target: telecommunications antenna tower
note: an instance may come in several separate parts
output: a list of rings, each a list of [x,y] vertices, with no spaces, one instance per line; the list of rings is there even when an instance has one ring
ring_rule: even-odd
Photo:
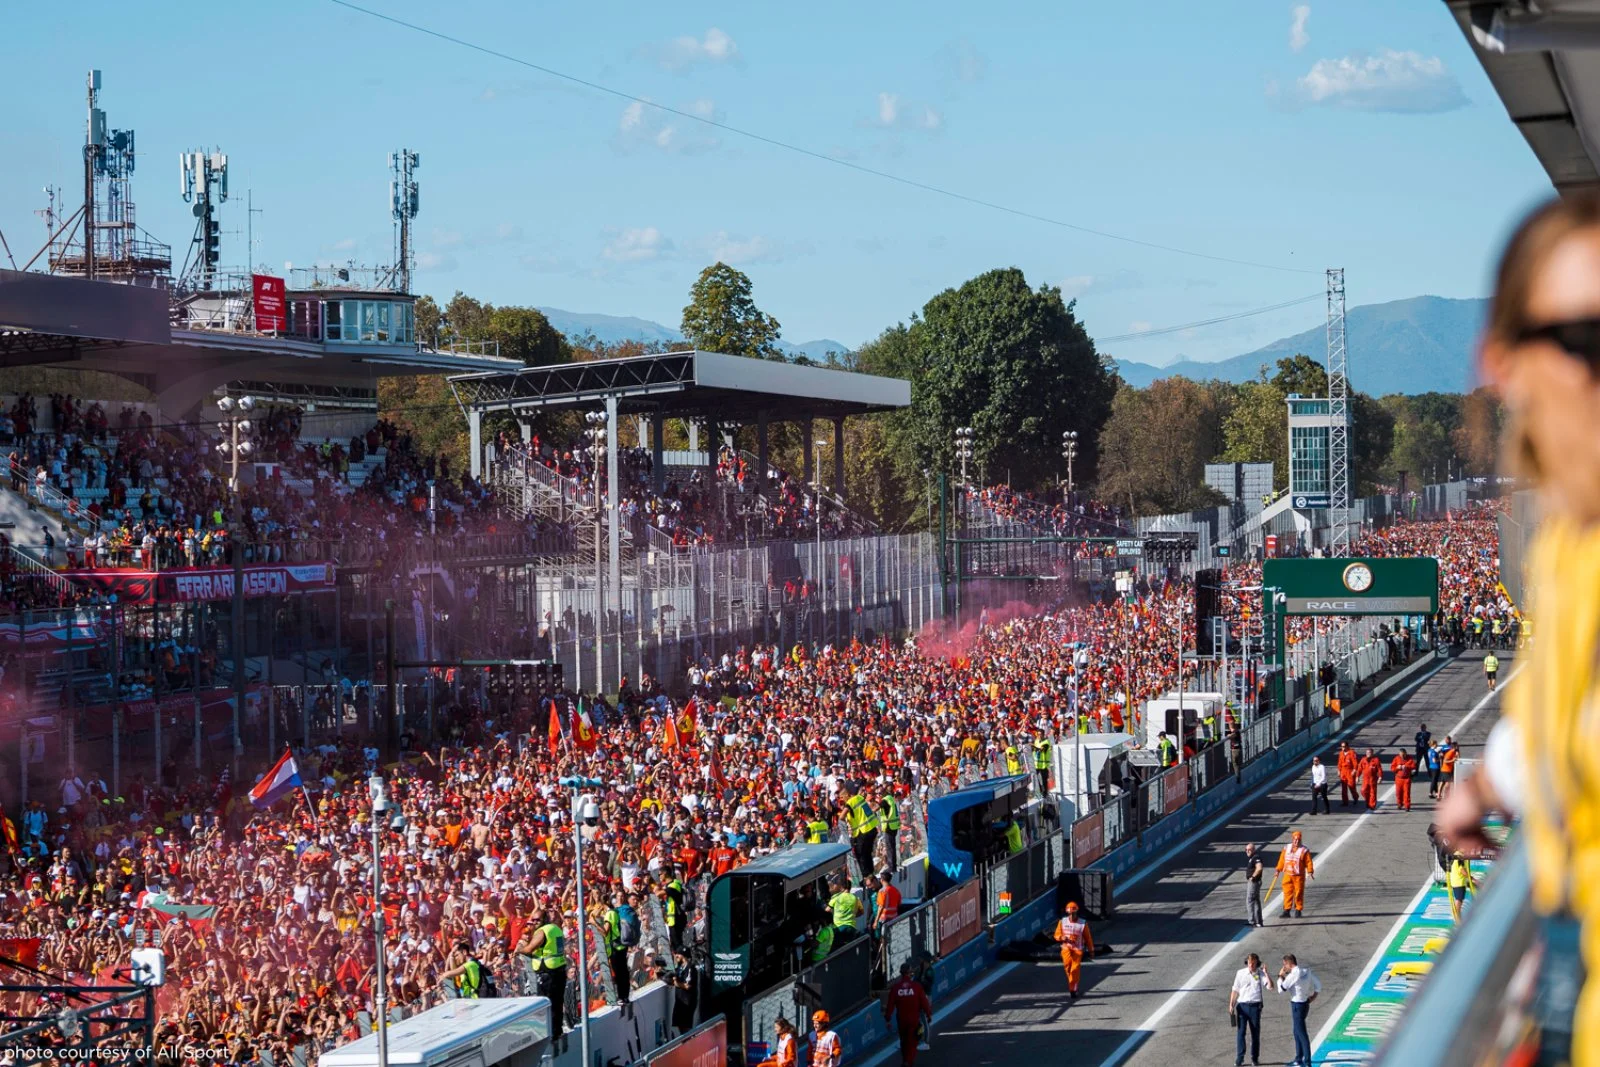
[[[1348,556],[1351,546],[1350,519],[1350,411],[1345,319],[1346,306],[1344,269],[1327,269],[1327,370],[1329,393],[1329,469],[1331,554],[1337,558]]]
[[[411,277],[413,266],[413,255],[411,241],[411,222],[417,216],[419,208],[419,190],[414,171],[420,164],[419,153],[403,149],[388,156],[391,173],[391,212],[396,224],[396,247],[395,270],[400,290],[407,293],[411,292]]]

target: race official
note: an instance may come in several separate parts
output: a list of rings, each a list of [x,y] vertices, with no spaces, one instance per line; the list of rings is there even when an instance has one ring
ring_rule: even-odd
[[[1312,1067],[1312,1049],[1307,1027],[1309,1008],[1321,991],[1321,981],[1306,967],[1299,965],[1296,956],[1287,953],[1283,958],[1283,964],[1278,975],[1277,990],[1280,994],[1289,995],[1291,1000],[1291,1022],[1296,1051],[1294,1060],[1290,1061],[1290,1067]]]
[[[1236,1054],[1235,1067],[1241,1067],[1244,1060],[1247,1030],[1249,1035],[1251,1064],[1259,1064],[1260,1046],[1260,1026],[1264,995],[1272,984],[1258,955],[1250,952],[1245,959],[1245,966],[1236,973],[1229,998],[1229,1015],[1236,1028]]]
[[[1311,771],[1311,778],[1312,800],[1311,811],[1313,815],[1318,814],[1319,799],[1324,813],[1331,813],[1331,805],[1329,799],[1329,787],[1327,777],[1327,769],[1318,756],[1313,756]]]
[[[900,965],[898,979],[886,989],[883,1005],[883,1015],[886,1023],[894,1027],[898,1036],[902,1067],[914,1067],[919,1039],[919,1030],[931,1023],[931,1003],[925,990],[912,976],[913,964],[906,962]]]

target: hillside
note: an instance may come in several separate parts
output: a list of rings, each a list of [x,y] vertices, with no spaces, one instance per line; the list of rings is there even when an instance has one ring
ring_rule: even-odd
[[[598,340],[609,343],[631,340],[672,344],[683,340],[680,331],[650,320],[629,316],[616,316],[597,313],[578,313],[550,307],[538,308],[556,329],[570,338],[576,338],[592,333]],[[850,346],[828,339],[819,339],[796,344],[780,340],[778,345],[790,358],[801,354],[821,362],[829,352],[846,353]]]
[[[1473,387],[1473,350],[1487,309],[1487,300],[1424,296],[1351,308],[1346,312],[1347,340],[1352,388],[1376,396],[1393,393],[1464,392]],[[1220,379],[1236,383],[1254,378],[1263,364],[1272,367],[1278,360],[1301,352],[1323,362],[1327,354],[1326,324],[1319,324],[1299,334],[1276,341],[1251,352],[1216,362],[1184,360],[1162,367],[1118,359],[1117,368],[1128,383],[1141,388],[1160,378],[1182,376],[1198,380]]]

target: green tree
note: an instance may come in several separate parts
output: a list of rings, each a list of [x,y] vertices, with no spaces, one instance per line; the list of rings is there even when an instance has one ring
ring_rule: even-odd
[[[1220,459],[1226,462],[1273,463],[1274,488],[1285,488],[1288,479],[1287,444],[1287,411],[1284,394],[1262,374],[1261,380],[1241,384],[1236,388],[1235,401],[1223,424],[1224,446]]]
[[[1052,484],[1061,472],[1061,432],[1078,430],[1080,450],[1075,472],[1080,483],[1092,481],[1100,429],[1109,415],[1116,386],[1115,376],[1058,288],[1046,285],[1034,291],[1016,267],[990,271],[933,297],[909,328],[913,393],[910,428],[916,468],[955,469],[953,434],[961,425],[974,429],[974,452],[980,471],[1030,489]]]
[[[490,339],[490,318],[494,307],[467,296],[458,290],[445,307],[440,328],[443,333],[456,341],[480,341]]]
[[[414,308],[415,324],[415,336],[419,342],[431,348],[437,347],[444,313],[432,296],[425,295],[416,300]]]
[[[1291,357],[1278,360],[1271,382],[1285,398],[1292,393],[1302,396],[1325,396],[1328,392],[1328,378],[1324,366],[1308,356],[1298,353]]]
[[[885,529],[921,528],[927,524],[931,477],[917,458],[914,412],[906,409],[847,421],[846,476],[847,500],[855,507],[876,517]],[[917,340],[912,328],[899,323],[838,361],[841,368],[877,375],[910,379],[918,362]]]
[[[573,349],[564,336],[552,327],[545,315],[535,308],[506,306],[497,308],[486,306],[488,338],[498,342],[501,357],[516,359],[528,366],[540,366],[567,363],[573,359]]]
[[[1222,503],[1225,498],[1203,484],[1204,464],[1223,447],[1223,391],[1179,377],[1160,379],[1143,391],[1124,385],[1118,391],[1100,437],[1099,495],[1138,514],[1184,511]]]
[[[684,309],[680,328],[686,339],[698,350],[773,359],[784,359],[776,344],[781,330],[778,321],[758,308],[753,300],[751,280],[744,273],[719,261],[703,270],[690,290],[690,302]]]

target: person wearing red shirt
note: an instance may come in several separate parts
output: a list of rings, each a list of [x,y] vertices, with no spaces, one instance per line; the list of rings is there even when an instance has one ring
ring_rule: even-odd
[[[709,859],[714,875],[719,877],[731,871],[737,865],[738,855],[734,849],[728,847],[719,835],[714,839],[716,843],[710,852]]]
[[[914,1067],[918,1047],[919,1030],[925,1022],[931,1024],[931,1003],[925,990],[912,976],[912,965],[908,962],[900,964],[899,978],[887,988],[884,996],[883,1013],[886,1024],[893,1026],[898,1032],[902,1067]]]

